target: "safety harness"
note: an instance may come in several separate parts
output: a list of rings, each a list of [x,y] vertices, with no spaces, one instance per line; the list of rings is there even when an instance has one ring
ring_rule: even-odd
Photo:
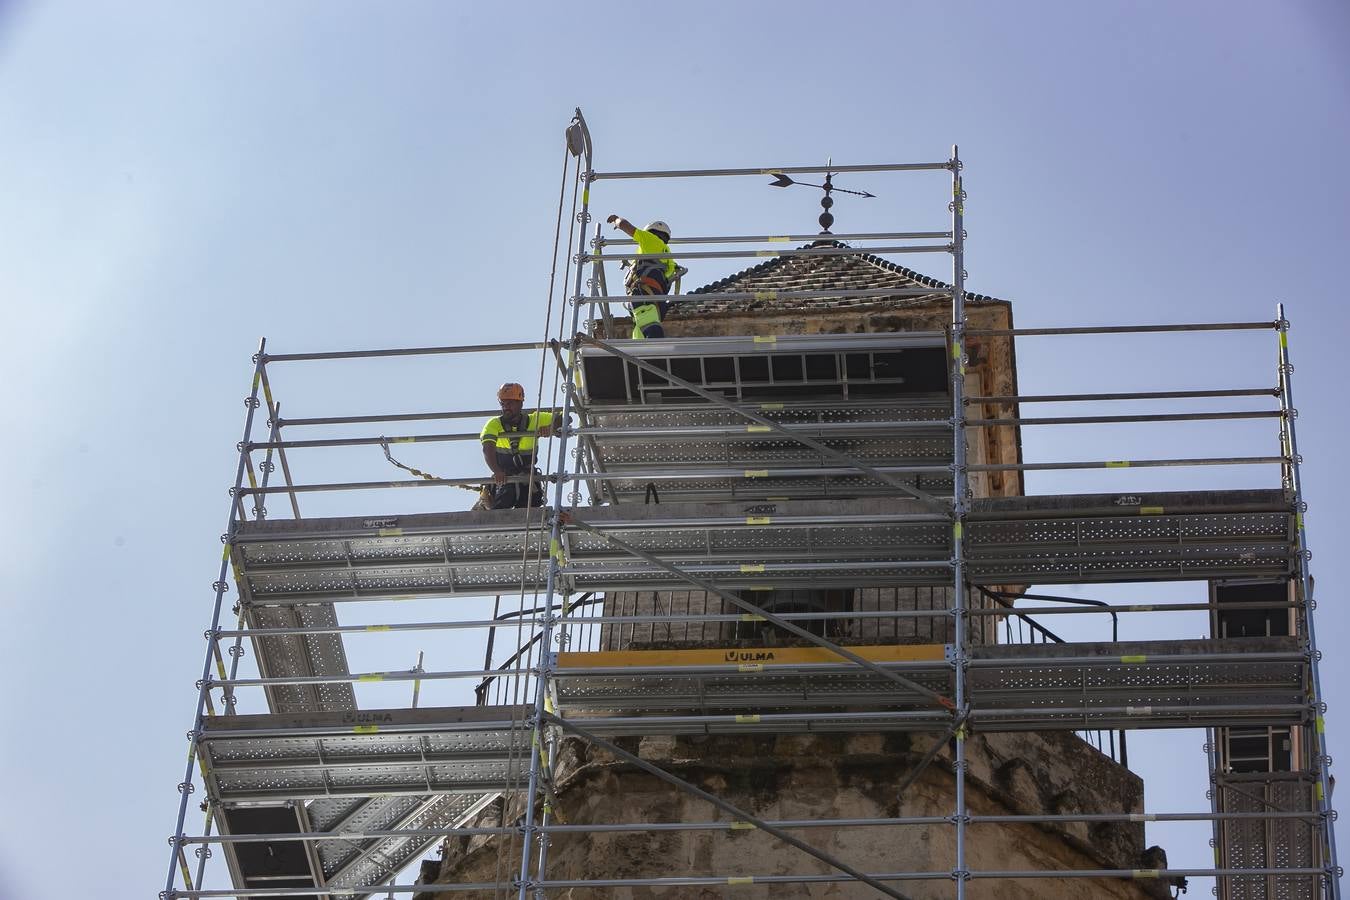
[[[647,296],[668,294],[670,287],[670,282],[666,272],[666,264],[663,260],[647,259],[633,261],[625,277],[625,289],[630,296]]]

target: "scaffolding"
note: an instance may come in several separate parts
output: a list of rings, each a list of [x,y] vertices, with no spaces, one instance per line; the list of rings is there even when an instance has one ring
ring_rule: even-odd
[[[966,308],[962,166],[958,154],[935,163],[833,166],[829,172],[936,173],[951,180],[948,230],[831,236],[881,244],[868,252],[949,254],[952,282],[881,288],[673,293],[671,304],[946,296],[950,318],[934,331],[617,340],[604,265],[634,255],[596,229],[585,250],[593,186],[615,179],[675,179],[825,173],[825,167],[606,172],[593,170],[589,134],[579,112],[567,132],[573,202],[567,248],[568,302],[545,341],[319,353],[256,354],[222,555],[163,897],[337,897],[456,893],[537,898],[565,889],[861,883],[896,898],[907,883],[946,880],[959,900],[980,880],[1049,878],[1162,880],[1209,876],[1225,898],[1341,898],[1337,863],[1286,321],[1282,305],[1273,321],[1031,329],[971,327]],[[495,409],[283,418],[270,381],[279,366],[517,352],[542,354],[556,387],[539,401],[566,422],[550,440],[546,509],[365,514],[368,495],[479,486],[482,475],[299,482],[290,462],[299,452],[362,451],[479,441],[477,432],[372,434],[359,429],[485,418]],[[950,815],[764,820],[623,748],[631,736],[906,732],[939,736],[906,784],[949,747],[955,805]],[[967,802],[967,744],[973,732],[1075,731],[1121,763],[1131,730],[1206,729],[1210,808],[1181,813],[974,815]],[[1275,386],[1242,389],[984,396],[966,391],[969,342],[1036,336],[1232,332],[1271,331],[1279,344]],[[1215,837],[1213,867],[994,871],[969,865],[971,831],[1015,823],[1208,821]],[[825,864],[831,874],[708,873],[598,879],[550,877],[550,838],[577,833],[740,830],[761,830]],[[1248,420],[1272,421],[1280,452],[1267,455],[1005,462],[968,460],[971,435],[980,429]],[[579,739],[710,804],[726,817],[711,821],[580,824],[557,821],[552,773],[564,738]],[[972,477],[1044,471],[1249,466],[1280,473],[1274,487],[1137,493],[974,496]],[[866,872],[809,842],[812,828],[951,828],[954,865],[944,871]],[[353,672],[346,642],[423,634],[486,636],[483,665]],[[1047,622],[1205,612],[1213,634],[1195,640],[1062,641]],[[807,235],[716,235],[672,240],[674,259],[820,257],[856,254]],[[404,871],[450,836],[492,841],[509,864],[494,882],[443,883]],[[1207,581],[1206,602],[1114,604],[1028,593],[1026,585]],[[1266,402],[1266,409],[1022,417],[1022,405],[1240,399]],[[417,599],[446,601],[449,616],[349,623],[341,609]],[[473,685],[474,704],[420,706],[419,691],[437,684]],[[871,592],[868,604],[802,608],[791,600],[802,592]],[[358,708],[358,689],[410,688],[410,707]],[[321,493],[351,504],[346,514],[302,518],[301,505]],[[206,819],[199,833],[188,830],[190,799],[200,785]],[[225,621],[231,581],[238,591],[234,628]],[[685,246],[748,244],[768,249],[685,250]],[[339,437],[289,438],[310,427]],[[791,636],[762,650],[767,630]]]

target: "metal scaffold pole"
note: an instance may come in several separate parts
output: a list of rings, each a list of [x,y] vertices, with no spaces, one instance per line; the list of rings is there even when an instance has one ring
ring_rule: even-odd
[[[964,522],[969,508],[964,403],[964,385],[966,372],[964,338],[965,325],[963,205],[965,194],[962,186],[961,163],[957,146],[953,144],[951,164],[953,198],[951,204],[953,244],[952,309],[950,355],[953,414],[953,465],[952,536],[955,693],[956,715],[968,715],[966,691],[967,618],[964,613],[966,601],[965,593]],[[955,731],[955,856],[953,872],[957,900],[965,900],[968,873],[965,849],[968,815],[966,796],[966,726],[963,722]]]
[[[230,511],[225,532],[222,536],[223,548],[218,579],[213,585],[215,595],[212,615],[201,679],[198,683],[198,700],[193,729],[189,734],[189,749],[185,775],[178,787],[181,795],[175,831],[170,841],[173,847],[164,891],[160,897],[169,900],[175,895],[174,883],[177,869],[182,868],[186,889],[192,889],[186,863],[182,861],[183,831],[193,780],[193,767],[198,755],[198,744],[209,702],[210,672],[216,646],[215,633],[219,627],[224,595],[227,590],[231,544],[239,521],[234,512],[244,483],[247,455],[247,444],[250,438],[255,412],[260,407],[259,395],[266,342],[265,338],[260,341],[258,351],[254,357],[254,372],[249,395],[245,399],[246,413],[234,485],[231,491]]]
[[[544,621],[540,645],[541,653],[535,687],[529,772],[526,794],[517,900],[526,900],[530,885],[531,846],[539,842],[537,879],[545,876],[547,834],[538,832],[535,820],[537,796],[542,786],[542,768],[545,744],[547,740],[546,707],[554,660],[553,639],[558,617],[552,607],[561,576],[561,535],[565,480],[562,476],[567,470],[568,433],[565,427],[560,434],[554,473],[554,515],[550,524],[549,557],[546,580]],[[568,144],[580,167],[584,162],[584,172],[580,176],[583,188],[581,209],[576,222],[570,224],[583,238],[589,221],[589,187],[593,171],[593,161],[590,135],[579,107],[568,131]],[[581,296],[584,277],[585,254],[579,246],[575,259],[575,287],[572,293],[571,333],[577,332],[582,304],[574,299]],[[576,355],[574,347],[569,354],[564,383],[561,423],[566,424],[572,409],[575,385],[572,375]]]
[[[1302,598],[1310,676],[1311,700],[1314,707],[1314,726],[1306,729],[1312,742],[1312,762],[1316,776],[1315,794],[1322,825],[1326,896],[1330,900],[1341,900],[1339,867],[1333,825],[1335,813],[1331,805],[1330,755],[1327,750],[1324,720],[1325,710],[1320,677],[1320,652],[1317,648],[1314,619],[1315,601],[1309,563],[1312,551],[1308,550],[1301,469],[1296,428],[1297,410],[1294,403],[1292,384],[1293,367],[1290,361],[1288,342],[1289,324],[1285,317],[1284,305],[1280,302],[1277,306],[1278,347],[1278,371],[1281,407],[1284,414],[1283,426],[1284,450],[1288,460],[1289,486],[1294,501],[1299,594]]]

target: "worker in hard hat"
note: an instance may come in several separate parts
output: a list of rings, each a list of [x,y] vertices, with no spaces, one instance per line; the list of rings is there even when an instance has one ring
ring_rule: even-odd
[[[626,293],[634,297],[653,297],[668,294],[677,271],[676,261],[668,257],[632,260],[625,281]],[[669,254],[670,226],[661,220],[652,221],[645,229],[638,229],[622,216],[610,215],[606,221],[635,240],[641,254]],[[659,338],[666,336],[661,323],[669,304],[664,301],[635,301],[629,303],[633,319],[632,339]]]
[[[551,436],[554,413],[539,411],[524,414],[523,409],[525,394],[523,386],[517,383],[505,383],[496,392],[502,414],[487,421],[481,432],[482,453],[493,476],[494,486],[490,509],[504,509],[540,506],[544,504],[542,478],[535,467],[535,451],[537,438]],[[507,481],[513,476],[530,476],[532,472],[534,476],[533,484]]]

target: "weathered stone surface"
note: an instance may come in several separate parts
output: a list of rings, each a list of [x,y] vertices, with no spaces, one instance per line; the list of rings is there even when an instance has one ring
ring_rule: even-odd
[[[934,738],[901,734],[809,735],[775,736],[651,737],[623,742],[640,756],[763,819],[949,817],[955,805],[950,748],[945,749],[901,797],[895,791]],[[972,815],[1142,811],[1141,780],[1069,733],[975,735],[968,742],[967,804]],[[828,874],[831,867],[761,831],[715,830],[554,835],[550,846],[548,878],[572,879]],[[701,822],[730,820],[712,806],[577,740],[567,740],[560,750],[557,796],[567,823]],[[1046,870],[1080,868],[1137,868],[1144,848],[1142,824],[1048,823],[968,826],[967,865],[973,870]],[[944,824],[806,828],[791,833],[865,872],[944,873],[954,863],[955,827]],[[681,898],[686,897],[861,898],[878,896],[865,884],[840,883],[747,886],[574,888],[549,893],[564,898]],[[1166,896],[1160,885],[1116,879],[1084,880],[1019,879],[971,882],[971,898],[1138,898]],[[472,883],[494,880],[501,864],[497,840],[449,846],[439,880]],[[903,895],[919,900],[951,897],[949,878],[894,882]]]

